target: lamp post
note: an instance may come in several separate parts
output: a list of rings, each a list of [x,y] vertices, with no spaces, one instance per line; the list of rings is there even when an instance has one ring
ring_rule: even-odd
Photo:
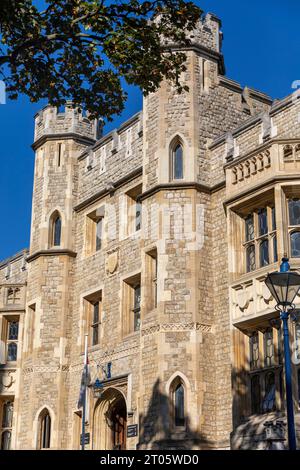
[[[293,309],[293,302],[300,288],[300,275],[290,271],[290,267],[287,257],[283,257],[279,272],[268,273],[265,283],[275,300],[277,304],[275,308],[280,312],[280,317],[283,324],[284,350],[285,364],[286,399],[287,413],[288,435],[289,450],[296,450],[296,440],[294,418],[294,413],[292,389],[292,379],[291,362],[289,340],[288,319],[292,309]]]

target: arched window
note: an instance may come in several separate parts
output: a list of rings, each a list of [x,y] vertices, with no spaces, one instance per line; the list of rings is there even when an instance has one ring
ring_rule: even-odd
[[[186,405],[185,388],[183,383],[180,377],[176,377],[172,383],[170,388],[171,392],[172,414],[173,426],[177,428],[181,428],[185,426],[186,422],[186,417],[185,419],[186,411]]]
[[[171,179],[183,179],[183,148],[182,146],[179,142],[173,149],[171,155]]]
[[[54,221],[53,226],[53,246],[60,246],[61,242],[61,220],[60,216],[57,216]]]
[[[41,414],[40,416],[39,423],[39,437],[38,448],[41,449],[45,449],[50,448],[51,432],[51,418],[48,410],[45,409]]]
[[[300,232],[296,231],[298,232],[292,232],[290,235],[291,254],[292,257],[300,257]]]

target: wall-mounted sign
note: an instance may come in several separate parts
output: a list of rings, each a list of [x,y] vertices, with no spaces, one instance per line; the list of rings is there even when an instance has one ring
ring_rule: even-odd
[[[85,436],[84,443],[85,444],[89,444],[90,442],[90,433],[85,433],[84,438]],[[82,440],[83,435],[81,433],[80,438],[80,443],[82,446],[83,442],[83,438]]]
[[[132,424],[134,425],[128,425],[127,428],[127,435],[128,439],[130,437],[136,437],[138,434],[138,425],[136,424]]]

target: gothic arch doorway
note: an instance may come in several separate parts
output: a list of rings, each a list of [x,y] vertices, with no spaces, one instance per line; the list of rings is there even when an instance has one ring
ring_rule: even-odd
[[[127,408],[125,399],[122,393],[118,390],[114,388],[108,388],[103,394],[96,404],[94,413],[93,428],[93,449],[100,450],[126,450],[127,419]]]

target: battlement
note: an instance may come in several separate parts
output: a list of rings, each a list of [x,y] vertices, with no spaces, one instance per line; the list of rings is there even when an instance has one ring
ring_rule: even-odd
[[[73,108],[71,102],[67,103],[64,112],[60,113],[56,107],[48,105],[36,114],[35,119],[35,125],[34,142],[37,142],[41,137],[55,134],[59,135],[68,134],[75,134],[90,139],[97,140],[100,136],[100,131],[99,124],[97,120],[90,121],[78,108]]]
[[[220,29],[221,27],[221,20],[212,13],[208,13],[204,15],[202,13],[196,27],[193,31],[187,32],[187,36],[190,40],[191,46],[195,46],[206,50],[215,53],[221,53],[222,45],[222,39],[223,35]],[[166,46],[174,46],[169,39],[165,37],[164,42]]]

